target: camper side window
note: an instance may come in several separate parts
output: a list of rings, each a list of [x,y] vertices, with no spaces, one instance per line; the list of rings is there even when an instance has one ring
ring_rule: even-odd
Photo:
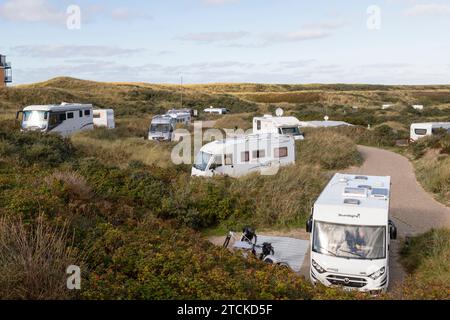
[[[57,126],[66,120],[66,113],[50,113],[49,120],[49,129],[51,129]]]
[[[233,165],[233,158],[232,154],[226,154],[225,157],[225,165]]]
[[[252,155],[254,159],[264,158],[265,156],[265,150],[256,150],[258,151],[253,151],[253,154]]]
[[[257,130],[261,130],[261,122],[259,119],[257,122],[256,120],[257,126]]]
[[[79,117],[82,118],[83,116],[83,111],[81,110],[79,110]]]
[[[280,148],[275,148],[274,150],[274,154],[275,158],[284,158],[288,156],[288,148],[286,147],[282,147]]]
[[[426,135],[427,133],[427,129],[415,129],[415,134],[418,135]]]
[[[241,155],[241,161],[244,162],[249,162],[250,160],[250,154],[247,150],[245,153],[244,151]]]
[[[85,110],[84,113],[87,117],[88,116],[90,115],[90,110]]]
[[[214,170],[217,169],[217,168],[222,166],[222,157],[220,155],[216,155],[214,159],[214,161],[210,166],[210,170]]]
[[[67,115],[68,120],[69,119],[73,119],[74,117],[74,113],[72,112],[68,112]]]

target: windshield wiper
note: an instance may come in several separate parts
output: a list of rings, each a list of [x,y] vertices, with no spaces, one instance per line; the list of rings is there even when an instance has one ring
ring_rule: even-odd
[[[329,253],[334,256],[337,256],[337,254],[329,250],[319,246],[318,248],[319,250],[323,250]]]
[[[344,250],[340,248],[338,250],[342,251],[342,252],[355,255],[361,258],[364,258],[364,256],[358,253]]]

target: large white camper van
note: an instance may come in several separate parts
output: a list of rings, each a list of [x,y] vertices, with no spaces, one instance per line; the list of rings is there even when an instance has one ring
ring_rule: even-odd
[[[165,141],[172,141],[174,137],[174,132],[176,128],[177,123],[176,118],[169,115],[160,115],[153,117],[150,126],[148,136],[148,140]]]
[[[234,137],[209,143],[202,147],[200,151],[197,155],[192,170],[192,176],[196,176],[211,177],[215,175],[227,175],[233,177],[239,177],[254,172],[270,175],[275,173],[279,166],[283,166],[295,163],[295,145],[293,137],[268,134],[261,134],[259,135],[250,135],[238,137]]]
[[[21,131],[35,131],[57,133],[66,137],[71,135],[79,131],[94,129],[93,120],[93,106],[90,104],[63,103],[60,105],[35,105],[29,106],[18,112],[16,116],[17,120],[22,114],[21,125]]]
[[[389,283],[389,252],[391,239],[396,239],[397,231],[393,223],[389,220],[391,178],[384,176],[369,176],[345,174],[336,174],[323,191],[315,203],[312,211],[312,215],[308,221],[306,227],[307,231],[311,233],[311,257],[310,278],[313,283],[319,282],[327,286],[341,286],[347,289],[356,290],[377,294],[386,290]]]
[[[300,122],[297,118],[289,116],[287,117],[280,116],[278,117],[274,117],[271,115],[266,115],[262,117],[255,117],[253,120],[253,134],[265,133],[280,134],[286,135],[293,136],[295,140],[302,140],[305,138],[299,128]]]
[[[94,110],[93,111],[93,120],[94,126],[99,127],[105,127],[109,129],[114,129],[115,127],[114,109],[96,109]]]
[[[431,122],[429,123],[415,123],[411,125],[410,136],[410,140],[413,142],[425,137],[433,135],[438,129],[442,129],[447,130],[450,134],[450,122]]]

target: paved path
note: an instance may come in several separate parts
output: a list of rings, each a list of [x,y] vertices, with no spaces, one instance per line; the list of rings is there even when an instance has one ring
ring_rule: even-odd
[[[376,148],[361,146],[357,146],[365,161],[362,166],[358,168],[352,168],[346,171],[350,173],[373,175],[380,175],[391,176],[391,216],[398,229],[400,240],[408,235],[414,235],[425,232],[433,228],[450,227],[450,209],[438,202],[427,192],[422,187],[417,181],[414,171],[414,167],[408,159],[396,153]],[[399,253],[401,240],[392,241],[390,271],[391,279],[390,283],[391,287],[396,284],[403,281],[405,274],[399,261],[400,255]]]
[[[363,165],[359,168],[353,168],[346,171],[353,173],[371,175],[382,175],[391,176],[392,187],[391,194],[391,214],[399,230],[400,235],[416,234],[425,232],[433,228],[450,227],[450,209],[437,201],[427,192],[421,186],[416,179],[413,166],[408,159],[396,153],[380,149],[363,146],[359,146],[358,148],[365,161]]]

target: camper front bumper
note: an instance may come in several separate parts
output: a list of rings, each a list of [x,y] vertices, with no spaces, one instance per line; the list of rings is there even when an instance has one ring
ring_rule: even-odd
[[[313,284],[320,283],[328,287],[340,287],[346,290],[357,290],[363,292],[368,292],[372,294],[378,294],[387,290],[388,284],[388,276],[387,271],[377,279],[373,279],[369,276],[370,277],[365,277],[354,275],[339,274],[326,272],[322,273],[317,272],[314,268],[311,268],[310,274],[310,278]]]

